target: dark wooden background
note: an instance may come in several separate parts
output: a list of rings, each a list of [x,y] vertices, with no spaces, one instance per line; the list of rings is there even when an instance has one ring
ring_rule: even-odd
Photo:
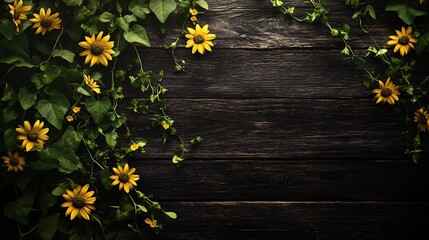
[[[205,141],[191,152],[183,165],[177,168],[169,161],[174,151],[174,142],[162,148],[159,138],[152,139],[146,153],[134,163],[141,176],[140,186],[145,193],[152,194],[167,209],[179,213],[176,221],[168,221],[164,231],[154,239],[200,240],[235,239],[429,239],[429,166],[424,158],[420,164],[414,164],[403,152],[410,142],[401,133],[404,129],[403,116],[397,115],[390,106],[376,106],[371,93],[361,85],[366,74],[344,63],[340,52],[343,46],[332,38],[323,26],[300,24],[287,19],[272,9],[268,0],[210,0],[210,11],[199,17],[201,24],[209,23],[211,32],[218,34],[213,52],[204,56],[191,55],[190,50],[182,47],[177,50],[179,57],[187,61],[187,74],[175,74],[170,71],[173,66],[169,52],[161,48],[139,49],[147,70],[165,69],[169,111],[182,135],[188,140],[195,135],[201,135]],[[381,12],[382,2],[377,8],[379,20],[369,25],[377,40],[384,44],[400,25],[392,22],[393,14]],[[343,5],[342,1],[328,0],[327,4],[335,28],[344,20],[356,26],[350,19],[353,12]],[[356,49],[366,50],[369,40],[353,30],[350,34],[352,46]],[[134,133],[146,135],[139,118],[132,118],[130,124]],[[302,0],[287,1],[300,12],[306,10]]]

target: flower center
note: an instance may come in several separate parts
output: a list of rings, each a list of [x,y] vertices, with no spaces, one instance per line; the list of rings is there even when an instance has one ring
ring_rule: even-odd
[[[14,10],[14,14],[13,17],[15,20],[19,19],[21,12],[18,10]]]
[[[200,44],[204,42],[204,37],[202,35],[198,35],[193,38],[195,39],[193,39],[196,44]]]
[[[104,50],[101,44],[96,43],[96,44],[91,45],[91,50],[90,48],[91,53],[97,56],[98,55],[102,54],[104,51]]]
[[[388,97],[391,96],[392,92],[389,88],[385,88],[381,91],[381,95],[384,97]]]
[[[9,162],[10,165],[15,166],[19,165],[19,159],[15,158],[12,157]]]
[[[398,39],[398,43],[401,45],[405,45],[404,46],[408,44],[409,42],[409,37],[407,36],[403,36]]]
[[[127,183],[129,180],[129,175],[124,173],[121,173],[119,176],[119,181],[121,181],[123,183]]]
[[[40,24],[42,24],[40,25],[44,28],[48,28],[52,25],[52,21],[48,19],[42,19]]]
[[[28,140],[32,141],[36,141],[38,138],[38,134],[37,132],[32,130],[33,131],[29,131],[27,134],[27,136]]]
[[[75,198],[74,198],[72,203],[75,208],[83,208],[86,204],[85,198],[84,200],[82,197],[77,197]]]

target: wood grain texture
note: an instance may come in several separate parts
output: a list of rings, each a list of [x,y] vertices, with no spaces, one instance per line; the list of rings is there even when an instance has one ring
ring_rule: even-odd
[[[187,140],[196,135],[200,135],[206,140],[189,154],[190,158],[211,159],[235,159],[264,158],[287,159],[388,159],[404,159],[404,150],[409,142],[401,133],[404,128],[399,116],[395,114],[390,106],[375,106],[373,100],[345,99],[247,99],[243,100],[229,99],[170,99],[168,103],[172,118],[176,120],[175,125]],[[147,152],[142,158],[170,158],[173,154],[172,144],[166,148],[161,146],[160,134],[155,134],[149,141]],[[149,129],[147,121],[148,115],[130,115],[129,124],[132,132],[138,136],[147,136]],[[118,109],[123,112],[126,105],[119,105]]]
[[[166,227],[164,232],[157,239],[301,239],[427,239],[428,233],[429,221],[422,221],[429,209],[429,203],[360,202],[234,202],[186,202],[162,203],[164,208],[174,207],[177,211],[179,218]]]
[[[152,194],[161,201],[205,201],[209,200],[218,201],[222,200],[275,201],[283,200],[294,201],[416,201],[429,200],[428,186],[429,182],[427,175],[429,168],[428,164],[415,165],[409,161],[391,160],[378,161],[374,160],[357,161],[351,160],[322,161],[312,160],[245,160],[241,161],[231,160],[203,160],[187,161],[180,167],[176,167],[169,161],[136,160],[133,164],[141,178],[141,186],[147,194]]]

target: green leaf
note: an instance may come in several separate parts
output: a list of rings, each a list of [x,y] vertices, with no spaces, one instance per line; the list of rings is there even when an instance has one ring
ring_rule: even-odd
[[[136,16],[132,15],[125,15],[124,18],[128,23],[136,22],[137,20]]]
[[[112,184],[111,178],[110,180],[109,176],[112,175],[109,169],[107,168],[105,168],[100,171],[100,178],[103,185],[107,192],[108,191],[112,188],[111,182]]]
[[[44,72],[41,79],[45,86],[50,84],[60,76],[60,68],[55,65],[50,65],[52,66],[48,66]]]
[[[37,231],[39,234],[41,239],[44,240],[49,240],[53,239],[55,234],[57,231],[60,213],[56,213],[51,215],[44,217],[41,218],[38,226]]]
[[[73,63],[75,54],[72,52],[68,50],[65,50],[55,49],[52,54],[53,57],[60,57],[69,62],[69,63]]]
[[[11,151],[15,149],[20,145],[18,140],[17,139],[17,138],[19,134],[15,129],[10,128],[6,130],[4,134],[4,138],[5,148],[9,151]]]
[[[99,17],[99,21],[107,23],[106,22],[114,21],[112,20],[114,20],[116,16],[113,14],[109,12],[103,12]]]
[[[52,195],[56,196],[60,196],[65,193],[66,193],[67,188],[68,189],[67,185],[63,183],[59,183],[55,189],[53,190],[52,191]]]
[[[163,23],[166,21],[171,12],[173,12],[176,8],[176,2],[173,0],[150,0],[149,5],[150,10],[152,10],[160,22]]]
[[[145,28],[137,24],[132,27],[131,31],[125,32],[124,33],[124,39],[130,43],[139,43],[144,45],[148,47],[152,46],[151,45],[146,32]]]
[[[76,149],[78,149],[77,148],[82,140],[83,140],[83,135],[84,135],[82,130],[75,131],[73,127],[71,126],[69,126],[65,131],[62,137],[62,142],[70,146],[71,148]]]
[[[26,110],[33,106],[37,98],[36,93],[34,93],[30,92],[27,88],[23,87],[19,89],[18,98],[19,96],[19,101],[23,109]]]
[[[141,19],[145,19],[146,15],[150,13],[151,12],[145,0],[132,0],[128,6],[129,11],[131,12],[137,17]]]
[[[12,22],[8,19],[5,19],[0,22],[0,33],[3,34],[4,37],[9,40],[12,40],[14,33],[15,30]]]
[[[197,0],[194,2],[202,8],[206,10],[210,10],[209,9],[208,3],[204,0]]]
[[[56,128],[60,131],[62,129],[62,125],[65,115],[70,107],[70,104],[66,96],[62,95],[53,95],[51,96],[50,96],[49,100],[45,99],[40,100],[37,105],[38,112],[50,123]]]
[[[100,123],[110,109],[112,105],[108,97],[104,96],[100,101],[95,100],[94,98],[90,98],[85,101],[85,106],[87,110],[91,115],[95,122],[96,123]]]
[[[428,14],[428,12],[422,10],[421,5],[417,2],[419,1],[411,1],[395,0],[391,0],[386,6],[385,10],[388,11],[393,11],[397,12],[398,17],[402,19],[406,24],[411,25],[414,21],[415,17],[422,16]]]
[[[4,215],[8,218],[16,221],[24,225],[28,225],[28,216],[29,212],[33,209],[32,206],[36,195],[34,192],[30,191],[24,191],[21,196],[17,201],[4,204]]]
[[[48,148],[44,149],[41,154],[41,159],[46,159],[51,160],[50,162],[56,166],[60,172],[66,173],[70,173],[78,169],[78,165],[80,164],[79,159],[75,153],[72,147],[60,141],[53,144]]]
[[[114,149],[117,144],[117,141],[119,137],[118,133],[114,130],[113,131],[107,134],[106,133],[105,139],[108,146],[112,149]]]
[[[82,5],[83,1],[84,0],[63,0],[66,5],[69,6],[74,7]]]
[[[93,94],[90,89],[79,86],[77,89],[77,92],[85,96],[92,96]]]
[[[19,117],[19,113],[12,107],[7,106],[2,109],[3,114],[3,121],[4,123],[8,123],[13,121],[17,119]]]
[[[172,159],[172,162],[175,164],[180,164],[184,159],[184,158],[177,155],[174,155]]]
[[[41,189],[39,192],[38,197],[38,203],[39,201],[41,211],[43,216],[47,214],[51,207],[55,205],[57,201],[57,196],[54,196],[53,194],[46,192],[46,190],[45,189]]]
[[[372,5],[367,5],[364,12],[365,16],[367,14],[369,14],[372,19],[376,20],[376,14],[374,9]]]
[[[177,218],[177,214],[174,212],[164,212],[167,216],[173,219],[176,219]]]
[[[427,49],[428,51],[429,43],[429,32],[426,32],[419,37],[418,41],[415,45],[415,50],[419,56],[420,55],[423,54]]]
[[[123,31],[128,32],[129,30],[129,24],[123,17],[119,17],[116,19],[116,23]]]
[[[0,100],[5,102],[9,101],[11,103],[8,105],[11,105],[17,101],[15,100],[18,100],[16,92],[12,85],[5,82],[5,86],[3,91],[3,95],[1,99]]]

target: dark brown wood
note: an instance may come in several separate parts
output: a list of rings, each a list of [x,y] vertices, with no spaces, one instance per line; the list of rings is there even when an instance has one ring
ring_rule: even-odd
[[[414,239],[426,239],[429,222],[423,220],[429,210],[429,203],[375,202],[248,202],[186,202],[164,203],[163,208],[174,208],[178,214],[179,218],[168,225],[158,239],[272,239]]]
[[[241,161],[231,160],[212,160],[208,161],[194,160],[188,160],[180,167],[173,166],[170,161],[134,160],[133,165],[142,179],[140,186],[148,194],[154,194],[155,198],[164,201],[240,200],[255,201],[289,200],[295,201],[299,200],[310,201],[318,200],[325,201],[418,201],[429,200],[427,189],[429,182],[427,175],[429,164],[422,164],[416,165],[406,160],[386,160],[382,161],[372,160],[359,161],[351,160],[324,161],[308,160],[245,160]]]
[[[391,106],[375,106],[374,100],[366,99],[246,99],[241,100],[231,99],[170,99],[168,103],[172,118],[177,120],[174,126],[185,136],[187,140],[196,135],[200,135],[206,140],[188,155],[192,158],[216,159],[263,158],[292,159],[388,159],[404,159],[404,151],[409,143],[403,134],[402,117],[395,114]],[[160,134],[155,134],[154,139],[149,140],[147,152],[142,158],[164,158],[172,156],[174,143],[164,149],[161,143]],[[129,117],[129,125],[133,133],[144,137],[151,130],[142,126],[149,116],[143,115]],[[121,105],[122,112],[126,106]]]

